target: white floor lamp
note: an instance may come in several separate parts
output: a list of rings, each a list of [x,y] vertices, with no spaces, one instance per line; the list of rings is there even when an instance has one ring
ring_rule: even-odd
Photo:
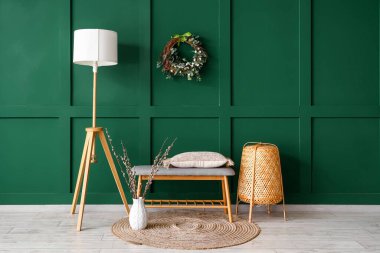
[[[74,42],[73,61],[75,64],[91,66],[93,67],[93,102],[92,123],[92,127],[86,129],[87,134],[86,137],[80,165],[72,204],[71,213],[75,213],[76,206],[81,185],[82,185],[82,189],[79,216],[76,230],[81,231],[83,216],[90,165],[90,163],[96,162],[95,151],[95,140],[97,136],[99,137],[114,178],[125,208],[128,215],[129,211],[129,208],[113,159],[102,128],[96,126],[96,80],[98,67],[103,66],[111,66],[117,64],[117,33],[113,31],[98,29],[81,29],[74,32]]]

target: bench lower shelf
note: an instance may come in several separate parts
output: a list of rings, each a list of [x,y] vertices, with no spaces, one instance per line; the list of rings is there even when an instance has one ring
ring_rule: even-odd
[[[145,200],[146,207],[149,208],[217,208],[224,209],[228,207],[228,206],[223,203],[223,200]]]

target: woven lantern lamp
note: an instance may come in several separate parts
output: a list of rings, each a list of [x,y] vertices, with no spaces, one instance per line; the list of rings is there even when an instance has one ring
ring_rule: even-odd
[[[249,217],[249,222],[252,222],[252,214],[254,205],[267,205],[268,214],[270,211],[270,205],[274,205],[282,202],[284,220],[286,220],[286,215],[284,194],[280,159],[278,147],[273,144],[267,143],[247,142],[243,147],[238,184],[236,210],[236,215],[238,212],[238,206],[240,201],[250,204]]]

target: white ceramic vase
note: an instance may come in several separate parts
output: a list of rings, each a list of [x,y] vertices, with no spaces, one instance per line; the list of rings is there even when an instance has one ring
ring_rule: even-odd
[[[148,222],[148,218],[144,202],[144,200],[141,196],[137,199],[133,199],[133,204],[130,210],[129,216],[129,220],[130,226],[132,230],[140,230],[146,228]]]

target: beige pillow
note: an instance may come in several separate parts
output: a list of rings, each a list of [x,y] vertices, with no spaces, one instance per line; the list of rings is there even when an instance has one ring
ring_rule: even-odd
[[[167,167],[171,165],[175,167],[183,168],[187,167],[187,168],[191,167],[206,168],[214,168],[224,166],[229,167],[235,165],[231,159],[227,158],[221,154],[216,152],[184,152],[186,153],[181,153],[175,156],[164,161],[164,165]]]

